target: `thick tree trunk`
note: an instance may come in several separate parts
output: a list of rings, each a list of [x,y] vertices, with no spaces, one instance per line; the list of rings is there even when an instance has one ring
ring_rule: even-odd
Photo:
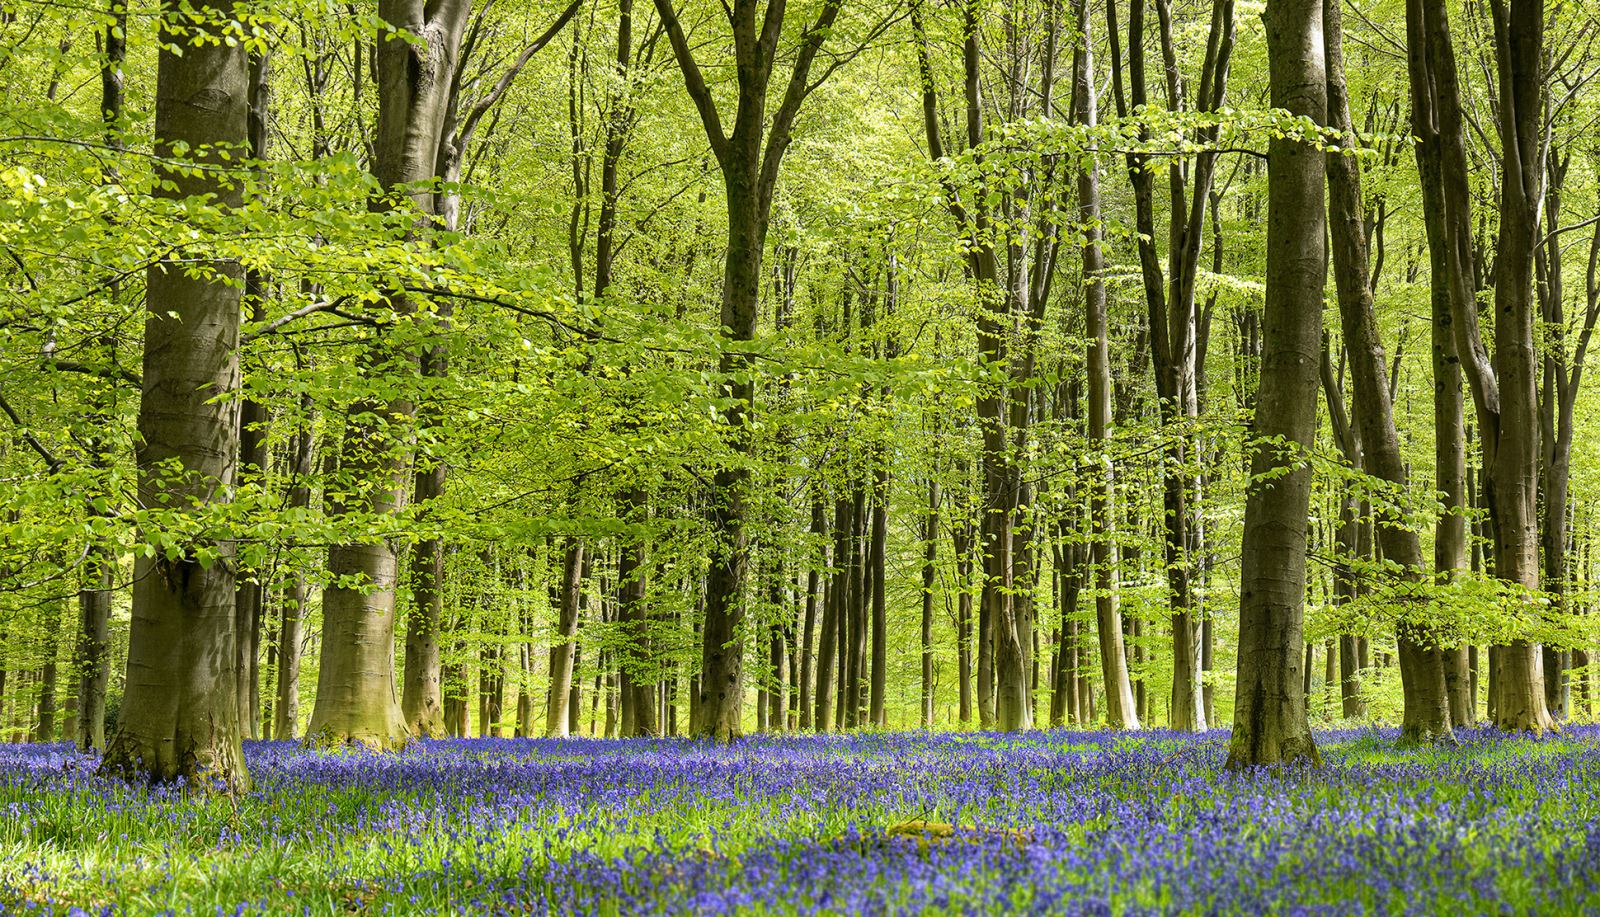
[[[232,544],[221,543],[177,545],[136,561],[126,684],[116,731],[101,765],[111,772],[157,780],[187,779],[195,785],[247,790],[250,780],[242,753],[236,686],[235,591]],[[179,513],[192,503],[213,505],[231,500],[238,424],[236,407],[220,395],[237,389],[241,275],[237,263],[179,264],[164,261],[149,268],[138,453],[140,506]],[[222,31],[235,15],[231,0],[196,3],[202,20],[181,34],[163,33],[158,65],[155,133],[157,155],[169,158],[180,144],[193,157],[217,166],[225,162],[216,151],[228,146],[237,160],[248,137],[248,62],[242,44],[221,41]],[[221,206],[238,206],[243,185],[215,169],[168,173],[156,194],[178,199],[208,194]],[[185,473],[174,478],[169,463]]]
[[[1227,763],[1232,768],[1302,761],[1321,762],[1310,731],[1301,675],[1306,554],[1311,470],[1305,459],[1314,446],[1322,306],[1326,272],[1324,197],[1324,159],[1317,144],[1293,137],[1278,137],[1269,146],[1266,292],[1262,375],[1275,383],[1262,386],[1254,420],[1254,444],[1244,523],[1235,722]],[[1322,0],[1270,0],[1264,14],[1268,44],[1271,105],[1320,123],[1326,114],[1326,77],[1322,30]]]
[[[322,606],[324,625],[316,702],[308,729],[308,740],[325,745],[352,743],[388,750],[406,743],[410,734],[394,679],[395,591],[398,563],[395,547],[386,541],[339,543],[329,550],[329,571],[334,581],[324,590]],[[400,31],[380,36],[375,55],[379,99],[373,176],[387,192],[404,188],[421,226],[427,224],[436,204],[425,184],[435,176],[454,85],[456,64],[471,2],[426,3],[421,0],[379,0],[379,18]],[[404,429],[415,409],[403,395],[383,403],[363,400],[349,407],[340,468],[356,489],[330,501],[331,515],[393,514],[403,507],[408,447],[395,439],[394,429]],[[369,373],[411,375],[420,368],[415,353],[399,352],[380,338],[364,357]],[[387,305],[399,317],[414,311],[403,295],[391,293]]]

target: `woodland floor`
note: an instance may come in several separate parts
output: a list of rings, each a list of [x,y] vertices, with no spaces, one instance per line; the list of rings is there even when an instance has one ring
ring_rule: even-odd
[[[1600,903],[1600,727],[1575,726],[1542,743],[1468,730],[1459,749],[1396,750],[1391,731],[1322,733],[1326,768],[1239,776],[1221,772],[1225,733],[1190,739],[1165,733],[900,734],[749,739],[728,749],[675,740],[484,740],[420,743],[398,756],[312,754],[290,743],[246,743],[256,790],[239,800],[129,787],[94,776],[95,761],[64,746],[0,746],[0,913],[601,913],[1018,913],[1103,914],[1596,913]]]

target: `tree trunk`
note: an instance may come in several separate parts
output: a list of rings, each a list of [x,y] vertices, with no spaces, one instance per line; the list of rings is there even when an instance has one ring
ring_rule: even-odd
[[[245,790],[251,785],[242,752],[236,686],[235,590],[232,543],[174,545],[137,558],[126,682],[117,728],[101,765],[111,772],[163,781],[185,778],[196,785]],[[137,458],[141,507],[181,513],[191,504],[214,505],[231,500],[238,425],[236,407],[220,395],[238,388],[241,270],[235,262],[185,263],[161,262],[149,268]],[[222,32],[235,15],[231,0],[201,1],[201,20],[178,35],[164,29],[158,63],[155,140],[157,156],[172,157],[179,146],[199,161],[226,168],[217,151],[230,146],[236,159],[248,139],[248,67],[243,44],[222,41]],[[167,172],[156,195],[179,199],[207,195],[224,208],[240,205],[242,185],[218,169]],[[185,474],[174,478],[169,462]]]
[[[1119,600],[1114,469],[1108,454],[1112,422],[1110,349],[1107,299],[1103,276],[1105,267],[1100,228],[1100,190],[1096,169],[1084,168],[1078,174],[1079,218],[1086,228],[1082,257],[1085,292],[1086,337],[1090,340],[1088,359],[1088,425],[1091,451],[1098,455],[1090,475],[1091,561],[1095,583],[1095,606],[1109,727],[1119,729],[1141,728],[1127,663]],[[1092,129],[1097,122],[1094,71],[1085,2],[1076,5],[1082,36],[1075,49],[1074,115],[1076,122]]]
[[[377,749],[393,749],[408,741],[410,733],[395,684],[394,661],[395,591],[398,561],[394,545],[381,541],[337,544],[329,549],[329,571],[334,581],[323,591],[323,636],[316,702],[308,729],[308,739],[322,745],[362,744]],[[425,226],[436,206],[427,184],[435,176],[454,85],[456,64],[471,2],[436,4],[415,0],[379,0],[378,13],[383,22],[398,29],[379,38],[375,55],[379,99],[373,176],[388,193],[404,189],[417,215],[416,226]],[[406,427],[415,409],[405,396],[394,396],[385,403],[364,399],[349,407],[340,469],[357,488],[329,501],[332,516],[396,513],[404,503],[408,445],[396,441],[391,429]],[[408,376],[420,370],[415,353],[398,352],[380,337],[363,357],[367,372]],[[415,311],[404,295],[390,292],[387,305],[397,317],[410,316]]]
[[[1359,163],[1353,154],[1329,153],[1327,159],[1331,244],[1342,329],[1349,360],[1354,401],[1353,422],[1359,432],[1364,472],[1393,486],[1394,501],[1410,488],[1390,399],[1385,352],[1378,331],[1372,293]],[[1405,703],[1401,732],[1402,741],[1453,741],[1442,655],[1426,621],[1417,613],[1426,602],[1422,548],[1416,531],[1408,526],[1402,509],[1388,506],[1380,511],[1375,533],[1384,558],[1401,566],[1401,581],[1394,584],[1396,603],[1401,610],[1397,636]],[[1323,13],[1327,77],[1329,123],[1353,145],[1355,136],[1344,78],[1341,18],[1337,0],[1325,0]]]
[[[971,723],[974,703],[973,690],[973,598],[971,590],[971,554],[972,528],[970,519],[964,517],[960,523],[952,527],[952,551],[955,556],[955,574],[958,591],[956,597],[959,722],[964,726]]]
[[[1323,157],[1319,145],[1294,137],[1276,137],[1269,144],[1266,292],[1262,375],[1275,383],[1262,386],[1254,420],[1254,443],[1242,541],[1241,601],[1235,722],[1227,763],[1232,768],[1300,761],[1321,762],[1310,731],[1301,675],[1307,538],[1311,469],[1305,460],[1314,446],[1322,309],[1326,270]],[[1270,0],[1265,12],[1271,105],[1320,124],[1326,113],[1326,78],[1322,31],[1322,0]]]
[[[558,610],[559,618],[553,644],[550,649],[549,686],[545,732],[548,737],[566,737],[570,728],[570,694],[574,684],[573,673],[576,662],[576,639],[585,555],[584,543],[575,537],[568,536],[564,550]]]
[[[938,483],[930,476],[927,488],[927,512],[924,525],[924,552],[922,570],[921,646],[921,727],[926,730],[933,729],[934,707],[934,656],[933,639],[934,597],[937,575],[941,493]]]
[[[798,707],[798,728],[804,730],[812,728],[821,729],[820,715],[814,720],[814,685],[819,686],[826,675],[819,675],[814,660],[818,653],[818,647],[814,640],[819,614],[825,614],[823,607],[826,603],[824,578],[819,566],[825,569],[828,562],[828,551],[826,546],[819,548],[820,554],[816,565],[807,570],[805,608],[800,638],[797,689],[795,696]],[[814,493],[812,500],[810,534],[819,541],[827,536],[827,524],[824,505],[820,495]],[[824,627],[822,646],[826,646],[826,631]]]
[[[887,685],[887,639],[886,570],[887,532],[889,501],[889,479],[886,454],[880,453],[873,483],[868,571],[871,582],[870,592],[871,606],[871,656],[869,721],[871,725],[881,728],[887,725],[885,705]]]

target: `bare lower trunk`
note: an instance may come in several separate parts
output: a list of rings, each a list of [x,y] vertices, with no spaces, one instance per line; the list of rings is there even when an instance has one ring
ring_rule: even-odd
[[[1360,433],[1362,467],[1369,475],[1393,485],[1397,494],[1407,493],[1409,485],[1390,398],[1385,351],[1379,336],[1372,294],[1360,170],[1355,156],[1333,152],[1327,159],[1331,244],[1342,328],[1350,366],[1354,401],[1352,422]],[[1442,655],[1426,621],[1423,556],[1419,538],[1398,508],[1382,508],[1376,521],[1376,537],[1385,560],[1400,565],[1400,581],[1394,584],[1397,606],[1401,612],[1397,637],[1405,704],[1401,735],[1407,741],[1452,740]],[[1328,109],[1331,125],[1353,143],[1354,138],[1343,68],[1341,14],[1336,0],[1324,0]]]
[[[74,740],[79,750],[104,749],[106,734],[106,700],[108,679],[111,603],[116,561],[108,545],[101,543],[92,547],[86,570],[87,584],[79,593],[80,626],[75,657],[76,661],[78,708]]]

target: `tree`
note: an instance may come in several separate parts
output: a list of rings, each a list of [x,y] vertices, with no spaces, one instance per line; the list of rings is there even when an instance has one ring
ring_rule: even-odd
[[[1323,155],[1312,139],[1285,132],[1269,141],[1266,300],[1263,324],[1262,375],[1274,382],[1261,388],[1254,418],[1254,443],[1245,511],[1241,568],[1240,631],[1234,725],[1227,762],[1230,768],[1304,761],[1321,763],[1308,722],[1302,675],[1304,639],[1305,565],[1311,471],[1306,459],[1315,436],[1322,307],[1326,270]],[[1265,12],[1272,107],[1320,124],[1327,111],[1326,59],[1322,39],[1322,0],[1270,0]]]
[[[1401,735],[1408,740],[1452,740],[1443,655],[1425,622],[1417,619],[1426,598],[1419,588],[1425,575],[1420,538],[1394,504],[1404,498],[1410,483],[1401,452],[1389,387],[1386,353],[1378,333],[1369,266],[1360,167],[1353,152],[1330,152],[1327,163],[1331,246],[1341,323],[1350,364],[1354,399],[1353,424],[1359,430],[1360,458],[1367,474],[1392,486],[1391,505],[1376,522],[1376,538],[1386,559],[1400,566],[1398,597],[1404,614],[1399,624],[1398,653],[1404,685],[1405,709]],[[1341,15],[1337,2],[1325,2],[1323,11],[1329,125],[1351,145],[1355,140],[1344,73]]]
[[[838,15],[844,0],[824,0],[814,20],[802,33],[777,110],[768,115],[768,92],[780,58],[779,47],[787,14],[786,0],[769,0],[763,12],[759,0],[733,0],[728,17],[737,84],[732,130],[725,130],[722,112],[704,77],[672,0],[654,1],[723,179],[728,226],[721,298],[721,325],[725,339],[718,366],[732,402],[722,415],[737,454],[748,453],[747,420],[754,406],[755,382],[750,356],[740,346],[754,339],[761,286],[761,268],[775,187],[800,107],[821,80],[811,80],[811,68]],[[708,578],[699,697],[693,698],[691,730],[726,742],[742,733],[743,667],[743,592],[748,564],[747,501],[748,468],[738,465],[717,469],[712,488],[712,521],[719,540]]]
[[[388,540],[365,538],[333,546],[329,552],[329,571],[335,579],[323,595],[324,632],[315,706],[307,737],[321,744],[357,743],[385,750],[404,744],[411,733],[397,698],[394,668],[395,590],[398,562],[395,548]],[[426,184],[434,177],[454,82],[455,64],[470,11],[470,0],[381,0],[379,17],[399,32],[386,32],[378,39],[376,54],[379,104],[373,175],[386,193],[398,197],[417,213],[415,227],[424,228],[434,214],[434,198]],[[330,498],[335,516],[392,515],[404,505],[407,458],[402,429],[415,413],[412,401],[402,396],[357,401],[348,410],[341,467],[355,491]],[[380,336],[366,352],[366,369],[372,374],[414,375],[418,365],[415,351],[393,348]],[[403,290],[387,291],[386,306],[395,317],[410,317],[415,307]],[[377,206],[397,206],[383,200]]]
[[[125,695],[102,767],[112,772],[158,780],[181,779],[243,791],[251,784],[242,749],[235,675],[236,657],[234,547],[195,513],[195,507],[224,505],[231,499],[238,428],[236,408],[227,397],[237,386],[242,269],[236,261],[211,259],[184,266],[174,257],[148,269],[138,457],[140,504],[150,512],[147,548],[137,560]],[[155,138],[157,155],[177,164],[166,171],[158,196],[228,208],[241,204],[242,182],[226,170],[248,143],[248,59],[242,42],[222,40],[235,22],[232,0],[201,1],[187,7],[199,15],[182,18],[175,4],[165,5],[158,65]]]

